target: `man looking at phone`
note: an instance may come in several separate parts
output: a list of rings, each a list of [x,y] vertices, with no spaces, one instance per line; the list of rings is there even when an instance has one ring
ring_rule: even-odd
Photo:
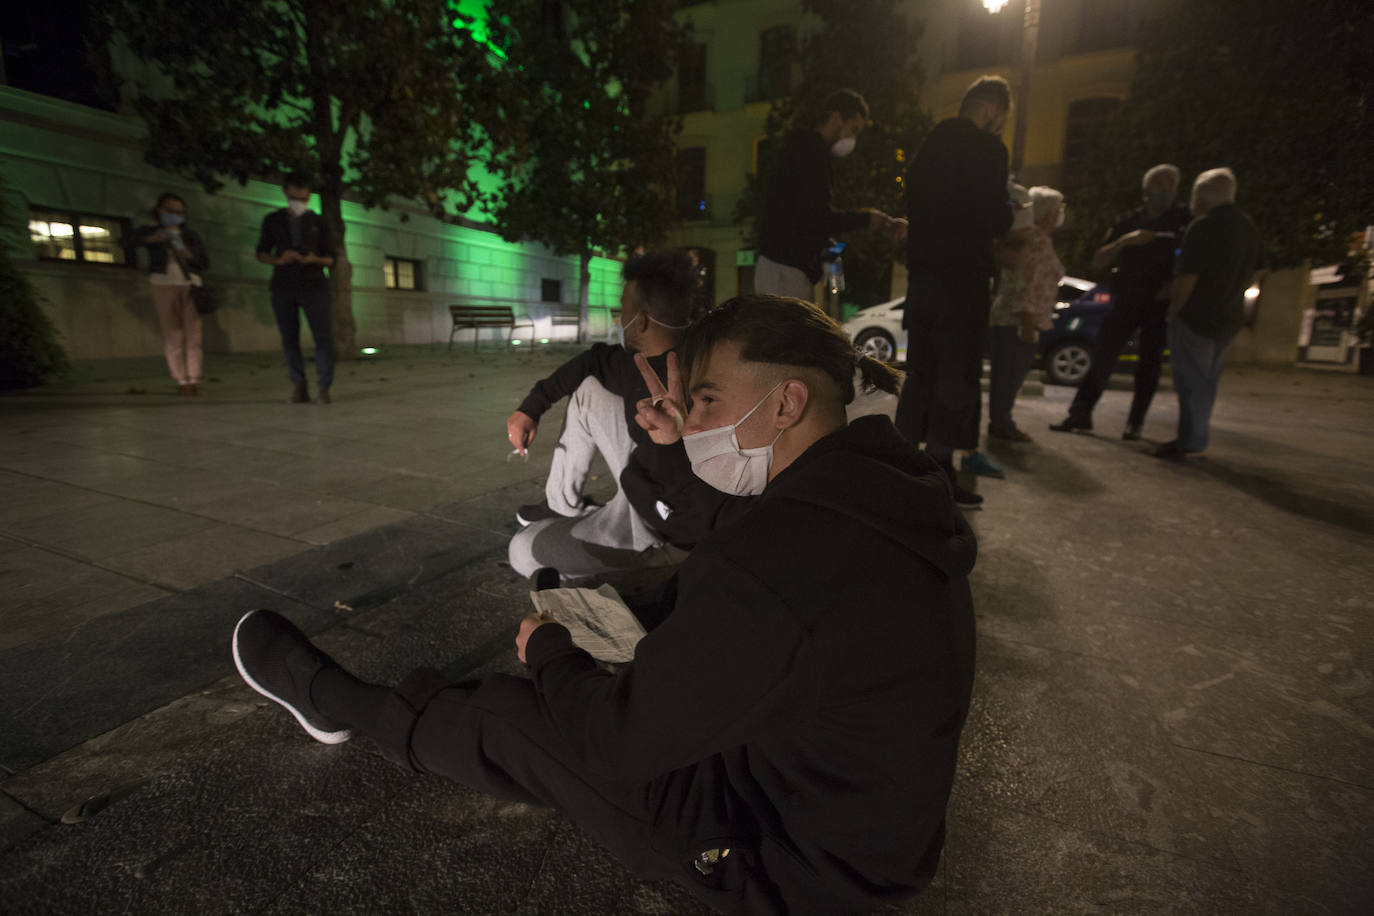
[[[1175,253],[1191,217],[1187,207],[1175,202],[1181,171],[1172,164],[1158,164],[1147,171],[1142,178],[1143,203],[1111,228],[1095,255],[1093,265],[1098,270],[1118,264],[1111,283],[1114,305],[1099,331],[1089,373],[1080,386],[1063,423],[1051,425],[1053,431],[1092,430],[1092,412],[1104,390],[1120,354],[1134,332],[1139,331],[1139,357],[1134,378],[1134,394],[1122,439],[1137,441],[1160,377]]]
[[[264,218],[256,250],[259,262],[274,265],[270,286],[272,304],[293,388],[290,403],[310,402],[300,344],[300,312],[304,311],[315,345],[315,359],[319,403],[331,404],[330,389],[334,371],[330,295],[324,268],[333,266],[335,252],[330,230],[321,215],[307,210],[311,193],[308,180],[300,175],[290,175],[282,184],[288,207],[270,213]]]

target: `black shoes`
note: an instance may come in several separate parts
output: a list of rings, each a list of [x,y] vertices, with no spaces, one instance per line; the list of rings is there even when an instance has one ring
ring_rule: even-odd
[[[233,634],[232,653],[237,669],[247,684],[259,693],[286,708],[312,737],[324,744],[339,744],[352,738],[352,730],[323,716],[316,708],[310,697],[310,685],[316,674],[327,667],[337,667],[331,658],[315,647],[303,633],[283,616],[272,611],[260,609],[248,612],[240,619]]]
[[[1123,432],[1121,438],[1126,441],[1138,441],[1142,438],[1141,433],[1141,425],[1128,423]]]
[[[977,493],[962,487],[956,482],[951,481],[951,485],[954,501],[958,505],[962,507],[975,507],[980,506],[984,501],[984,497]]]
[[[1083,419],[1078,419],[1071,415],[1059,424],[1051,424],[1048,429],[1058,432],[1092,431],[1093,425],[1091,418]]]
[[[332,403],[332,399],[330,393],[330,389],[327,387],[321,387],[318,392],[318,403],[327,405]]]
[[[310,399],[306,384],[303,382],[295,385],[289,400],[290,403],[309,403]]]
[[[1172,440],[1157,447],[1151,454],[1157,458],[1178,462],[1183,462],[1190,458],[1199,458],[1204,454],[1200,452],[1193,452],[1185,451],[1177,440]]]
[[[1011,430],[999,430],[989,427],[988,432],[988,438],[993,438],[1000,439],[1012,442],[1024,443],[1028,443],[1033,441],[1032,437],[1021,429],[1013,427]]]

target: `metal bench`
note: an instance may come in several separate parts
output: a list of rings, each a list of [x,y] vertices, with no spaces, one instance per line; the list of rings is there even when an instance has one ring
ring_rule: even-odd
[[[449,305],[452,324],[448,346],[451,351],[454,338],[459,330],[472,329],[474,333],[473,341],[474,351],[478,349],[481,328],[505,328],[507,332],[505,339],[508,347],[517,326],[529,326],[533,334],[535,327],[533,321],[528,317],[517,319],[513,309],[507,306],[479,306],[459,304]]]

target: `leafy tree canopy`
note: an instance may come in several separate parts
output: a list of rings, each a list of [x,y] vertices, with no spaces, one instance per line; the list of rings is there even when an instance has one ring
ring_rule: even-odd
[[[389,196],[420,200],[438,215],[464,212],[482,197],[471,169],[488,140],[500,142],[504,134],[503,84],[488,47],[472,37],[470,17],[460,16],[452,0],[240,0],[231,4],[103,0],[103,22],[149,70],[133,82],[134,106],[148,125],[148,162],[192,177],[213,192],[226,180],[270,179],[297,170],[312,176],[340,253],[333,278],[335,336],[340,354],[353,353],[353,326],[341,202],[345,193],[367,206],[384,205]]]
[[[553,5],[544,0],[510,0],[501,4],[501,20],[491,25],[493,40],[508,50],[518,136],[508,145],[494,149],[492,165],[503,184],[485,204],[499,232],[508,240],[538,240],[559,254],[578,255],[582,262],[582,303],[585,310],[587,267],[593,250],[611,254],[661,242],[674,222],[673,168],[678,121],[647,116],[647,101],[656,87],[670,77],[686,33],[675,21],[673,0],[584,0]]]
[[[1139,177],[1153,164],[1172,161],[1184,171],[1184,199],[1190,182],[1201,171],[1224,164],[1237,172],[1239,205],[1253,216],[1264,240],[1269,268],[1294,266],[1309,258],[1320,263],[1338,263],[1347,256],[1348,240],[1374,219],[1374,70],[1369,41],[1374,32],[1374,4],[1353,0],[1295,5],[1284,0],[1212,0],[1202,3],[1172,1],[1145,30],[1130,94],[1106,130],[1095,165],[1086,171],[1094,178],[1070,204],[1076,212],[1095,215],[1079,223],[1068,252],[1070,269],[1082,269],[1099,243],[1108,218],[1139,203]]]
[[[837,88],[858,90],[870,106],[871,119],[852,154],[833,163],[832,204],[838,208],[874,207],[896,217],[906,214],[903,184],[906,157],[914,154],[931,126],[929,115],[919,104],[925,75],[915,52],[925,26],[908,18],[896,0],[866,0],[861,4],[840,0],[804,0],[803,10],[820,21],[802,38],[798,58],[802,77],[789,95],[774,102],[768,117],[757,176],[747,176],[748,185],[735,214],[736,220],[750,225],[750,240],[757,240],[762,214],[762,201],[783,137],[792,130],[816,125],[824,99]],[[893,258],[905,259],[905,247],[877,234],[861,231],[848,234],[844,261],[848,290],[844,298],[864,307],[888,299]]]

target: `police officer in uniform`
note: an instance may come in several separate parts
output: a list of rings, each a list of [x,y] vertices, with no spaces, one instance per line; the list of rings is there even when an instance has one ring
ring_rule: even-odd
[[[1050,425],[1051,430],[1063,432],[1093,429],[1092,413],[1105,388],[1121,352],[1133,334],[1139,329],[1139,358],[1134,378],[1134,395],[1122,439],[1137,441],[1159,380],[1167,332],[1167,315],[1175,254],[1190,219],[1188,208],[1175,202],[1181,171],[1172,164],[1159,164],[1146,171],[1142,181],[1144,203],[1111,228],[1094,258],[1094,267],[1100,270],[1116,262],[1118,266],[1112,281],[1114,307],[1101,325],[1088,376],[1082,381],[1064,422]]]

